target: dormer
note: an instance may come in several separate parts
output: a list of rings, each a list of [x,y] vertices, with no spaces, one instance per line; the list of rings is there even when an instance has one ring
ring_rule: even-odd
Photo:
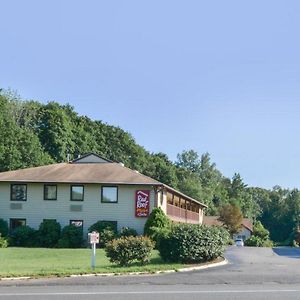
[[[86,155],[80,156],[76,159],[70,162],[72,163],[106,163],[112,163],[112,161],[102,157],[94,153],[87,153]]]

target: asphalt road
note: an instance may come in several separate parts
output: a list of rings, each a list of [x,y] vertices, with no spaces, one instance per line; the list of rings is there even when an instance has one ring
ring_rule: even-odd
[[[102,299],[121,300],[150,299],[178,300],[183,298],[188,299],[281,299],[300,299],[300,249],[290,248],[277,248],[273,250],[264,248],[245,248],[230,247],[225,255],[229,261],[228,265],[216,268],[184,273],[176,273],[156,275],[134,276],[94,277],[67,278],[61,279],[44,279],[20,281],[0,281],[0,299],[44,299],[48,300],[65,299],[83,299],[87,300]]]

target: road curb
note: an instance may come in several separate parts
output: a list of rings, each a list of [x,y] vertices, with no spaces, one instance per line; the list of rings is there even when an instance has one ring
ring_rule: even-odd
[[[228,260],[224,258],[224,260],[220,262],[207,264],[205,265],[188,267],[175,270],[174,269],[170,270],[161,270],[153,272],[141,272],[119,273],[98,273],[82,274],[78,274],[70,275],[63,277],[59,277],[58,275],[58,278],[68,278],[89,277],[102,277],[123,276],[128,276],[145,275],[166,274],[178,272],[188,272],[207,269],[222,266],[228,264]],[[22,280],[37,279],[37,277],[33,277],[29,276],[24,276],[20,277],[12,277],[0,278],[0,281],[7,281]],[[38,277],[39,278],[54,278],[50,276],[48,277]]]

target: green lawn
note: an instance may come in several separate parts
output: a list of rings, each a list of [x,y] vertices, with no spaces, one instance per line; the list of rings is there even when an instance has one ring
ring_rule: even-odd
[[[153,251],[153,252],[150,264],[143,266],[136,264],[132,265],[129,267],[119,267],[109,262],[105,255],[104,250],[100,249],[97,250],[96,264],[95,272],[90,267],[91,249],[55,249],[33,248],[6,248],[4,249],[0,249],[0,277],[29,276],[50,276],[52,275],[61,276],[73,274],[98,273],[118,273],[141,272],[152,272],[160,270],[174,270],[187,266],[180,264],[167,264],[162,261],[157,251]]]

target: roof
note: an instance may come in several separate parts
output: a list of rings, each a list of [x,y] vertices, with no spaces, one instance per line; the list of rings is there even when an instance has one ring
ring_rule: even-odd
[[[0,182],[29,183],[52,183],[85,184],[108,184],[112,185],[116,184],[133,185],[142,185],[161,186],[185,198],[195,202],[207,208],[207,206],[196,200],[154,179],[126,167],[121,163],[116,163],[99,156],[93,152],[78,158],[69,163],[60,163],[43,166],[4,172],[0,173]]]
[[[161,185],[161,183],[149,177],[143,175],[137,172],[127,168],[118,163],[60,163],[50,165],[19,170],[0,173],[0,182],[24,182],[55,183],[84,183],[119,184],[132,184],[155,185]]]
[[[219,216],[204,216],[203,219],[203,224],[211,226],[222,226],[223,224],[222,222],[218,220]],[[253,224],[251,220],[252,219],[244,218],[243,217],[242,223],[241,225],[250,231],[253,232]]]

